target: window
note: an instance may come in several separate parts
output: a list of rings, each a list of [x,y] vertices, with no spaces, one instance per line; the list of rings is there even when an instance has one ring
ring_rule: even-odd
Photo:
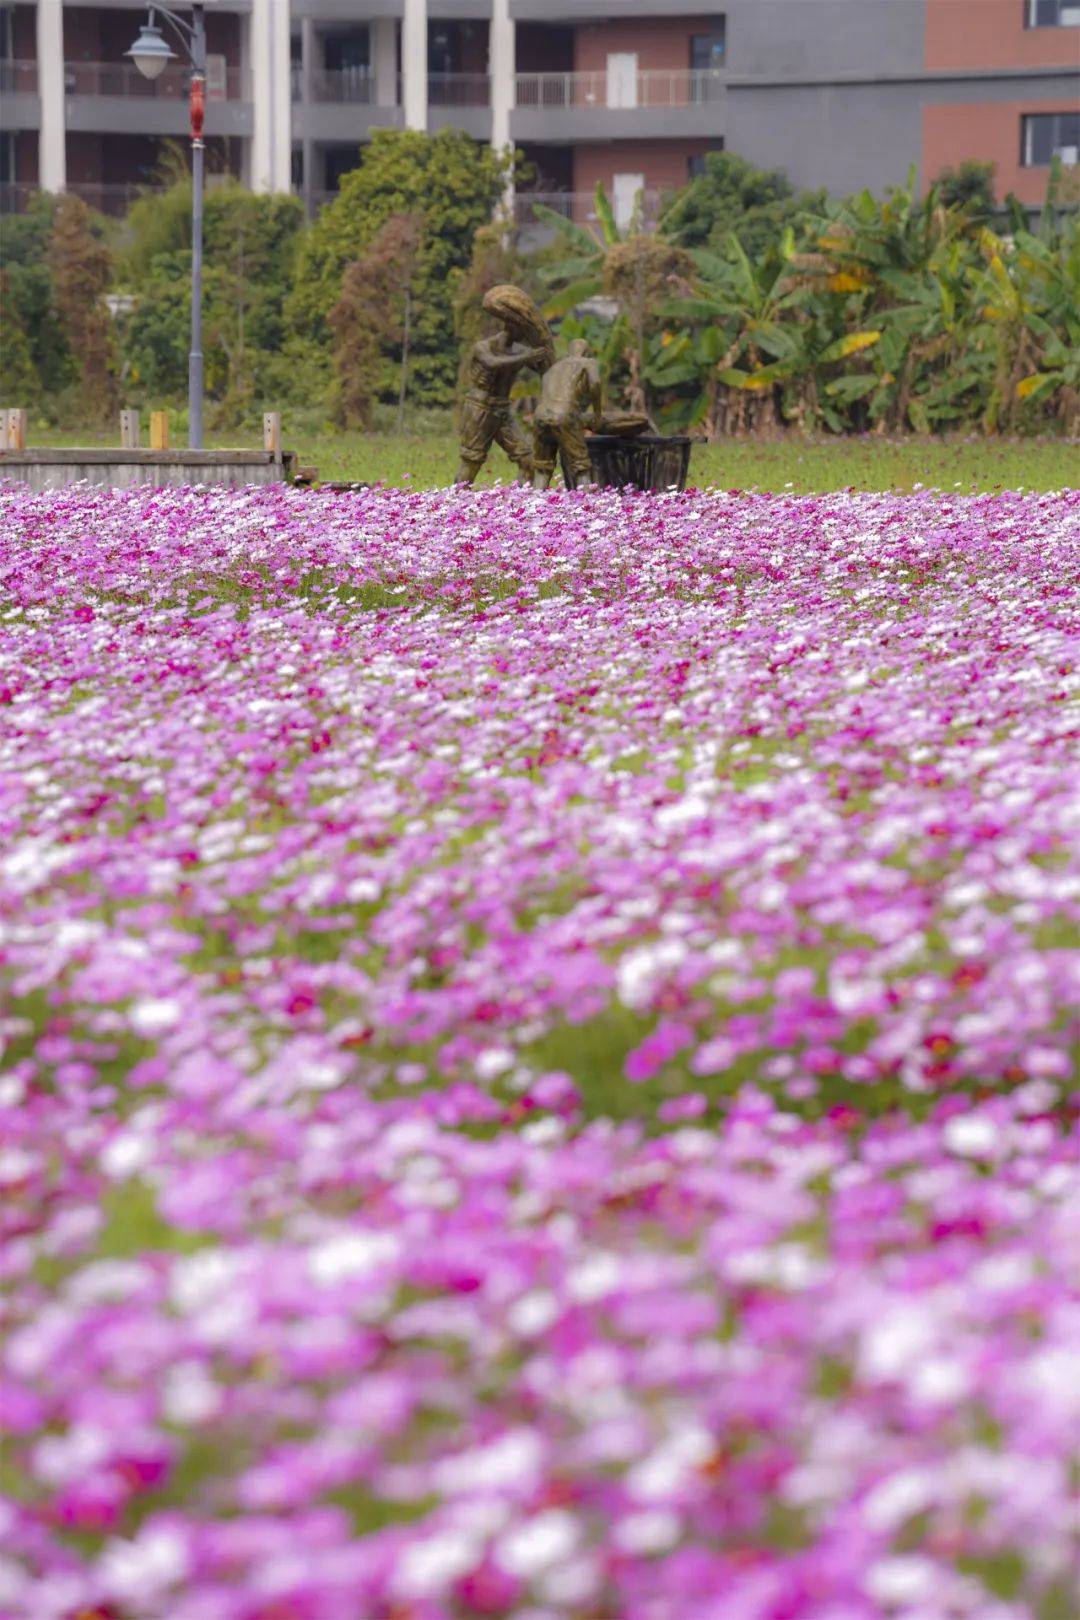
[[[1071,26],[1080,27],[1080,0],[1024,0],[1025,10],[1025,26],[1030,28]]]
[[[693,180],[704,175],[706,171],[706,162],[707,154],[694,154],[688,158],[688,179]],[[724,148],[724,141],[722,137],[711,147],[710,152],[722,152]]]
[[[692,71],[707,71],[721,69],[725,66],[726,50],[726,17],[719,17],[715,19],[713,28],[709,32],[697,33],[690,35],[690,67]]]
[[[1064,165],[1071,166],[1077,164],[1080,147],[1080,112],[1058,112],[1026,115],[1021,120],[1021,162],[1024,167],[1048,166],[1056,155]]]

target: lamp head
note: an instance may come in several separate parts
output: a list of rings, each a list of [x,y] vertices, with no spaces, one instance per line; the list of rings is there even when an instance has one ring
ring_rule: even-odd
[[[163,38],[160,30],[151,23],[144,24],[134,44],[123,54],[131,59],[144,77],[152,81],[158,78],[175,55]]]

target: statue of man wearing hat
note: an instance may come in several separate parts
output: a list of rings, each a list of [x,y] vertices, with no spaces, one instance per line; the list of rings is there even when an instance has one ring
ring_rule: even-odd
[[[461,403],[459,422],[460,460],[455,482],[472,484],[494,442],[518,465],[523,480],[530,481],[533,472],[532,445],[513,412],[510,395],[515,376],[528,366],[542,373],[554,360],[554,348],[549,330],[532,299],[520,289],[506,284],[488,290],[482,307],[500,321],[502,329],[493,336],[476,341],[468,360],[468,386]]]

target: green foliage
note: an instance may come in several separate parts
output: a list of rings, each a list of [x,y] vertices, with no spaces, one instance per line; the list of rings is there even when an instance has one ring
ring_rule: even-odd
[[[24,407],[37,404],[40,397],[40,381],[34,366],[29,339],[12,298],[11,279],[8,270],[0,269],[0,401],[15,402]]]
[[[46,254],[55,307],[79,372],[81,414],[88,422],[101,422],[114,414],[117,400],[112,322],[105,298],[112,281],[111,256],[84,201],[69,193],[56,202]]]
[[[376,395],[383,384],[387,351],[394,350],[396,381],[404,402],[408,356],[404,345],[410,335],[414,280],[423,239],[423,221],[418,215],[392,215],[375,235],[365,252],[345,269],[339,298],[327,319],[333,333],[333,355],[336,378],[335,401],[337,420],[344,425],[371,429]]]
[[[242,420],[263,402],[278,398],[282,382],[281,354],[286,334],[284,311],[304,219],[301,202],[292,196],[251,194],[232,181],[209,188],[204,205],[204,349],[208,393],[219,401],[217,416],[222,425]],[[123,282],[134,298],[134,307],[125,324],[123,343],[130,397],[152,402],[182,394],[186,383],[190,325],[191,228],[191,181],[183,178],[162,194],[135,202],[128,217],[128,241],[121,264]]]
[[[0,269],[5,274],[4,301],[3,374],[12,369],[18,381],[18,336],[9,337],[10,330],[22,330],[36,384],[34,394],[25,397],[54,399],[76,382],[76,368],[56,307],[52,273],[48,259],[48,245],[52,232],[56,199],[46,192],[33,195],[26,213],[5,217],[0,235]]]
[[[451,295],[453,273],[469,265],[475,231],[488,222],[505,182],[505,160],[458,130],[444,129],[435,134],[374,129],[358,168],[344,176],[338,196],[322,211],[303,241],[287,312],[295,343],[319,356],[326,366],[324,377],[329,382],[329,313],[340,298],[343,272],[369,245],[380,227],[394,214],[422,214],[425,228],[415,276],[415,310],[410,361],[412,394],[421,405],[448,405],[452,400],[458,362]]]
[[[619,230],[605,188],[599,183],[594,194],[597,229],[583,227],[540,205],[534,209],[538,217],[554,226],[561,250],[544,253],[540,274],[551,292],[544,311],[549,318],[563,317],[562,331],[565,338],[584,337],[598,356],[606,396],[624,396],[632,411],[649,410],[650,363],[660,340],[661,317],[665,301],[686,290],[693,266],[688,252],[662,235],[644,229],[637,209],[625,230]]]
[[[994,165],[967,159],[955,169],[947,168],[938,175],[936,185],[939,198],[945,207],[965,207],[973,218],[988,221],[995,212]]]
[[[669,201],[661,216],[660,229],[671,241],[686,248],[721,248],[733,231],[750,257],[756,257],[779,238],[785,227],[825,205],[824,191],[796,193],[783,171],[762,171],[734,152],[707,153],[703,171]]]
[[[920,197],[912,182],[877,199],[868,190],[797,217],[755,254],[747,252],[741,233],[732,231],[720,246],[693,250],[696,278],[690,294],[667,301],[661,338],[646,349],[645,379],[669,426],[702,426],[709,437],[794,425],[805,431],[933,432],[978,422],[986,432],[1027,430],[1053,421],[1073,434],[1080,426],[1080,225],[1076,214],[1046,212],[1036,232],[1017,224],[1010,237],[998,237],[983,224],[985,174],[974,174],[960,202],[936,186]],[[561,271],[567,283],[579,272],[581,258],[568,251]]]

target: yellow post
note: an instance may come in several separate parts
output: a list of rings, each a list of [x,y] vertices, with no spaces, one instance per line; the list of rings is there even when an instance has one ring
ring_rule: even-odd
[[[169,449],[169,428],[168,413],[164,411],[156,411],[150,413],[150,446],[151,450],[165,451]]]

